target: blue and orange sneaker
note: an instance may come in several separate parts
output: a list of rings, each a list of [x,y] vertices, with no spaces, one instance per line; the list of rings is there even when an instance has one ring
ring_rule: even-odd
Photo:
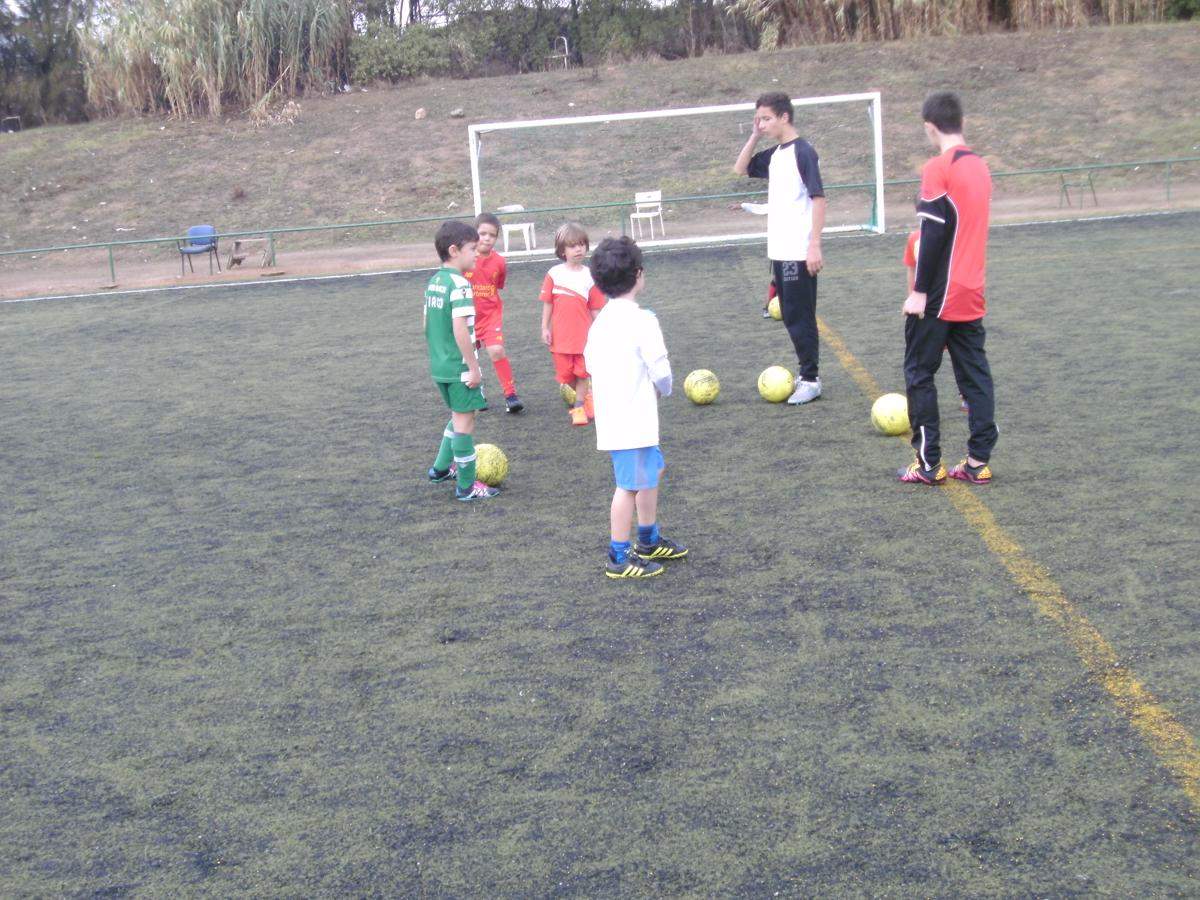
[[[947,471],[944,465],[940,463],[934,468],[926,468],[922,467],[919,460],[915,460],[906,468],[899,470],[898,475],[899,481],[906,483],[916,483],[934,486],[944,483],[947,477]]]
[[[989,484],[993,477],[987,462],[977,466],[970,465],[968,459],[963,459],[960,463],[950,469],[948,473],[949,477],[979,485]]]

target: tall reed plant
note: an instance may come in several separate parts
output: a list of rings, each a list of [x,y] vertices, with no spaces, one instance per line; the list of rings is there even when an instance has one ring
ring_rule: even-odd
[[[345,71],[347,48],[352,31],[349,0],[110,0],[94,28],[84,39],[86,77],[90,102],[102,112],[165,112],[178,117],[220,114],[267,103],[278,97],[293,97],[304,91],[340,83]]]

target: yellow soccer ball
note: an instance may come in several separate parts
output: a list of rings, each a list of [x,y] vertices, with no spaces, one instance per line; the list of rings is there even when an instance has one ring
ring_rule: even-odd
[[[684,381],[684,394],[697,405],[705,405],[710,404],[719,396],[720,386],[718,378],[712,371],[705,369],[697,369],[690,373]]]
[[[779,297],[775,296],[770,299],[767,308],[770,315],[774,320],[782,320],[782,314]]]
[[[761,396],[770,402],[780,402],[788,398],[794,390],[794,377],[789,370],[781,366],[771,366],[761,373],[758,380],[758,389]]]
[[[476,478],[481,481],[491,486],[498,486],[503,482],[508,473],[508,460],[503,451],[495,445],[487,443],[482,443],[475,446],[476,458]]]
[[[899,435],[908,431],[910,427],[908,415],[907,401],[905,395],[897,393],[888,393],[881,396],[874,402],[871,413],[871,421],[876,430],[885,435]]]
[[[559,387],[561,397],[569,408],[575,404],[577,397],[574,387],[568,384],[560,384]]]

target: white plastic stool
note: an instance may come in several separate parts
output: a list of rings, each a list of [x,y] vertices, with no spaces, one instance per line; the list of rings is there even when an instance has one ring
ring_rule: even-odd
[[[523,239],[526,250],[536,249],[536,239],[535,222],[523,222],[521,223],[507,223],[502,225],[502,234],[505,254],[509,252],[510,234],[520,234]]]
[[[536,249],[536,237],[535,222],[515,222],[513,223],[502,224],[502,236],[505,254],[509,251],[510,234],[520,234],[523,238],[526,250]],[[525,208],[520,204],[509,204],[497,208],[496,212],[501,214],[523,212]]]

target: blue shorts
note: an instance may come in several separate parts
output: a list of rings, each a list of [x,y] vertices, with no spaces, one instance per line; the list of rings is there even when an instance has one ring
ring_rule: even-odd
[[[657,488],[659,483],[659,477],[665,466],[664,458],[658,446],[609,451],[612,461],[616,486],[621,489],[632,491]]]

